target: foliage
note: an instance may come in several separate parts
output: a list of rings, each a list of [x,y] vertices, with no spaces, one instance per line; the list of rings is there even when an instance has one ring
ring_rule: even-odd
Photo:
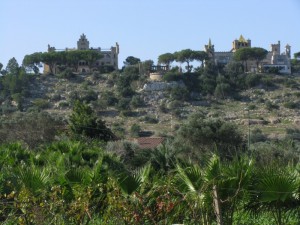
[[[142,61],[140,59],[133,56],[128,56],[123,63],[124,63],[125,67],[128,66],[132,66],[137,64]]]
[[[12,58],[8,61],[6,68],[6,72],[9,74],[11,74],[15,75],[19,73],[19,69],[20,69],[19,65],[16,59],[14,57]]]
[[[145,103],[143,99],[139,96],[138,95],[134,95],[131,100],[130,103],[130,105],[134,108],[142,107],[145,106]]]
[[[53,74],[56,72],[54,70],[55,66],[60,66],[60,68],[65,68],[70,67],[76,71],[77,72],[79,66],[79,62],[80,60],[84,60],[87,64],[87,66],[91,69],[95,67],[99,67],[100,66],[96,64],[96,61],[102,58],[103,56],[100,52],[93,50],[76,50],[72,51],[61,51],[57,52],[53,51],[47,52],[37,52],[30,55],[26,55],[23,60],[23,66],[33,69],[35,71],[37,67],[41,62],[48,65],[51,74]]]
[[[0,130],[0,143],[7,143],[17,141],[21,142],[31,147],[35,147],[41,144],[53,141],[58,133],[62,130],[64,124],[60,121],[54,118],[45,112],[32,112],[30,113],[18,113],[11,116],[5,119],[5,121],[1,121]]]
[[[268,51],[262,48],[253,47],[255,48],[248,47],[244,47],[246,48],[241,48],[237,50],[234,54],[234,58],[236,61],[240,61],[244,63],[245,63],[245,68],[247,71],[247,61],[250,60],[255,60],[258,68],[259,64],[266,56],[268,52]]]
[[[141,128],[138,124],[134,123],[130,128],[130,132],[132,137],[139,137],[139,133],[141,130]]]
[[[171,53],[166,53],[159,55],[158,59],[158,63],[160,63],[164,64],[169,68],[170,68],[170,64],[175,60],[175,55]]]
[[[218,152],[221,157],[230,158],[234,156],[243,143],[242,135],[234,124],[225,122],[219,119],[206,119],[203,113],[196,113],[191,115],[187,122],[180,127],[177,134],[177,138],[196,151],[205,152],[211,151],[215,146]]]
[[[34,106],[38,108],[39,109],[45,109],[49,108],[50,104],[46,99],[45,99],[40,98],[36,99],[32,102]]]
[[[189,100],[189,96],[190,96],[188,89],[185,87],[175,87],[170,90],[170,98],[173,100],[179,100],[184,101]]]
[[[97,117],[91,108],[87,104],[76,101],[74,105],[72,114],[70,115],[69,122],[69,127],[72,134],[76,136],[76,135],[83,136],[90,138],[95,138],[100,140],[107,141],[114,139],[115,137],[114,135],[109,128],[106,127],[105,122],[98,118]]]
[[[187,224],[216,224],[217,218],[221,218],[224,224],[251,224],[255,223],[263,224],[271,222],[275,224],[297,224],[299,214],[299,171],[296,166],[257,166],[253,160],[241,155],[231,161],[223,161],[214,154],[200,163],[192,163],[188,160],[178,159],[178,152],[168,145],[164,145],[147,155],[148,151],[141,151],[132,144],[124,142],[118,147],[116,142],[111,142],[107,147],[108,152],[103,151],[98,142],[87,143],[76,141],[60,141],[38,148],[34,151],[15,143],[0,146],[0,200],[1,204],[0,221],[4,224],[152,224],[182,223]],[[143,165],[139,164],[138,168],[134,166],[139,161],[143,161]],[[216,211],[218,200],[220,212]],[[143,158],[139,158],[138,154],[143,154]]]
[[[196,51],[189,49],[185,49],[174,53],[175,59],[177,62],[186,63],[187,63],[187,72],[191,72],[192,68],[192,66],[190,66],[190,63],[195,60],[201,61],[203,66],[203,62],[206,58],[207,60],[207,55],[205,52],[201,51]]]

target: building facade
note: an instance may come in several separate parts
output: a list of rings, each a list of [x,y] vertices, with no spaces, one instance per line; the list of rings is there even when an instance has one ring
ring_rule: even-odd
[[[280,73],[285,74],[291,74],[291,47],[287,44],[285,47],[285,51],[281,53],[280,45],[280,41],[276,44],[271,44],[271,49],[264,60],[262,60],[261,65],[262,68],[257,68],[257,65],[255,61],[249,61],[247,64],[247,70],[253,72],[258,71],[262,69],[264,70],[268,70],[271,68],[277,68]],[[246,40],[241,34],[240,38],[233,41],[231,50],[222,52],[215,51],[214,45],[212,44],[210,38],[208,44],[204,46],[205,50],[208,54],[209,58],[217,65],[225,65],[233,60],[233,56],[236,51],[241,48],[247,47],[251,47],[251,39]]]
[[[103,49],[99,47],[96,48],[90,47],[90,44],[85,34],[82,34],[77,42],[77,48],[73,48],[57,49],[48,45],[48,52],[55,51],[65,51],[86,50],[92,50],[100,52],[103,56],[103,57],[95,62],[95,68],[103,66],[109,66],[115,68],[113,69],[118,69],[118,63],[119,47],[118,43],[117,43],[112,47],[108,49]],[[78,60],[78,65],[77,72],[83,73],[87,73],[92,72],[90,67],[86,61],[82,60],[80,60],[79,62]],[[44,73],[50,72],[49,71],[49,66],[45,64],[44,67]],[[54,68],[55,72],[57,71],[57,68]]]

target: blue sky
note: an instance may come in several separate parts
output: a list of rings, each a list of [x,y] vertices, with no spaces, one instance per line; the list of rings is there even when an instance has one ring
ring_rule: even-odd
[[[229,51],[232,45],[232,41],[241,35],[252,40],[252,46],[270,49],[270,44],[281,41],[281,51],[284,51],[284,47],[287,43],[292,46],[292,53],[300,51],[300,0],[294,0],[194,0],[83,0],[0,0],[0,62],[6,65],[10,58],[15,57],[21,65],[23,57],[27,54],[46,51],[48,44],[57,48],[76,47],[77,41],[82,33],[85,33],[90,43],[90,47],[111,48],[117,41],[120,46],[119,67],[123,66],[123,62],[127,56],[134,56],[144,60],[151,59],[156,62],[159,55],[168,52],[172,52],[188,48],[195,50],[202,50],[210,37],[217,51]]]

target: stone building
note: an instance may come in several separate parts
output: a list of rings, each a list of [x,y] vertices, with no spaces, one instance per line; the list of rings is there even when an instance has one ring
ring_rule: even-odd
[[[287,44],[285,47],[285,52],[281,53],[280,46],[280,41],[276,44],[271,44],[271,49],[268,53],[266,57],[261,63],[263,69],[267,70],[273,67],[278,69],[280,73],[285,74],[291,74],[291,47]],[[246,40],[241,34],[240,38],[233,41],[231,50],[222,52],[216,51],[213,44],[212,44],[210,38],[208,44],[204,46],[205,50],[208,54],[210,59],[217,65],[225,65],[232,61],[234,53],[238,49],[246,47],[251,47],[251,39]],[[247,64],[247,70],[252,72],[261,70],[261,68],[257,68],[257,65],[255,61],[249,61]]]
[[[73,48],[57,49],[48,45],[48,52],[55,51],[65,51],[86,50],[90,50],[99,51],[103,56],[102,58],[96,61],[95,65],[96,67],[103,66],[110,66],[114,68],[114,69],[118,69],[118,64],[119,46],[116,42],[115,46],[108,49],[103,49],[99,47],[95,48],[91,47],[90,46],[88,39],[87,39],[85,34],[82,34],[77,42],[77,48]],[[77,72],[86,73],[91,72],[87,62],[83,61],[85,60],[80,60],[78,63],[78,67]],[[44,73],[50,72],[49,71],[49,67],[48,65],[44,65]],[[54,68],[55,71],[57,71],[57,68]]]

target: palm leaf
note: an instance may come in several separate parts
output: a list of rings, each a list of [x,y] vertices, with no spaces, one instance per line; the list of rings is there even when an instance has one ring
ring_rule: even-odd
[[[19,181],[20,184],[34,195],[38,195],[42,193],[44,191],[46,191],[47,185],[49,182],[49,176],[46,170],[42,170],[32,167],[30,168],[28,168],[20,170],[18,177]]]
[[[126,195],[130,195],[134,192],[137,191],[141,184],[142,183],[140,178],[129,174],[123,173],[119,175],[117,180],[120,188],[121,188],[122,193]]]

